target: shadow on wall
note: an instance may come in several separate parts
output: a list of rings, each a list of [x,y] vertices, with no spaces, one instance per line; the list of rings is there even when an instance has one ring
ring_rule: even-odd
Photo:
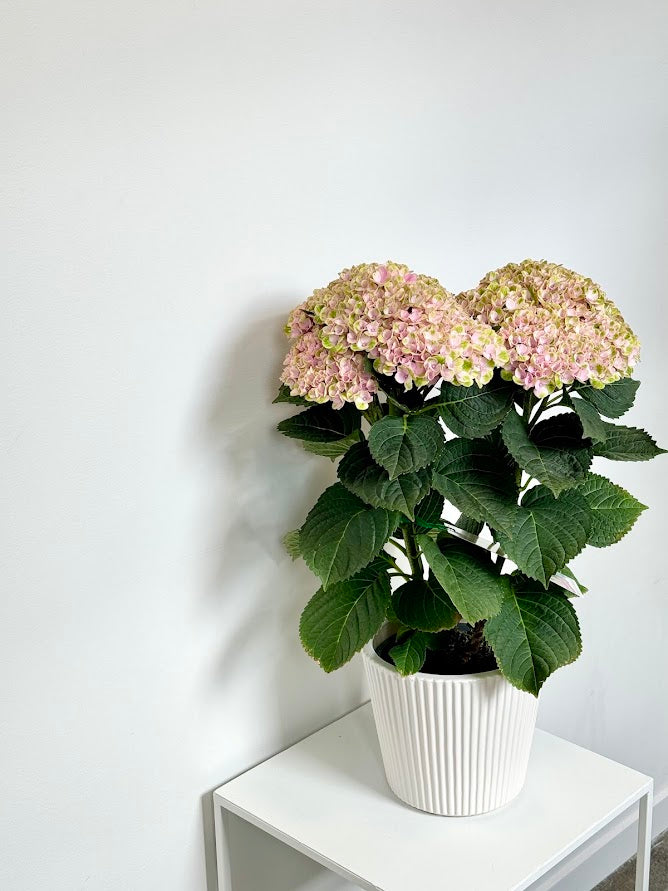
[[[272,406],[287,342],[282,331],[286,316],[257,312],[248,327],[239,333],[233,345],[226,344],[223,357],[213,372],[210,401],[204,408],[203,431],[206,452],[212,460],[211,514],[207,525],[214,530],[205,556],[210,575],[205,581],[205,595],[220,636],[219,656],[208,675],[217,707],[225,710],[227,727],[239,727],[239,738],[247,740],[256,726],[251,752],[238,752],[234,732],[220,742],[225,751],[221,783],[300,738],[357,704],[362,697],[358,672],[347,672],[323,694],[323,674],[301,654],[297,632],[300,610],[314,588],[314,580],[306,568],[287,559],[281,541],[283,533],[298,526],[323,489],[335,479],[331,463],[307,453],[275,432],[275,424],[289,413],[286,405]],[[321,870],[296,852],[290,852],[250,826],[235,826],[231,850],[239,852],[239,871],[233,862],[234,888],[220,891],[249,891],[271,886],[272,891],[295,891],[300,888],[314,889],[313,876]],[[216,891],[212,797],[208,790],[202,797],[208,891]],[[275,298],[274,305],[290,305],[292,300]],[[268,881],[259,881],[259,869]]]

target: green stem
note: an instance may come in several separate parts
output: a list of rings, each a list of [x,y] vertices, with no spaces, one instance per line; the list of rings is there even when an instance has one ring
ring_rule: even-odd
[[[388,543],[390,545],[396,548],[405,555],[407,555],[406,547],[394,538],[391,538]]]
[[[531,416],[531,412],[533,408],[533,396],[531,392],[527,392],[524,399],[523,410],[522,415],[524,420],[528,423]]]
[[[412,526],[405,525],[401,527],[406,548],[406,554],[411,570],[412,576],[417,579],[423,578],[423,570],[419,555],[419,551]]]
[[[505,557],[497,553],[492,555],[493,557],[492,565],[495,571],[499,575],[501,575],[505,564]]]
[[[562,398],[563,394],[561,390],[556,394],[554,394],[550,397],[544,397],[538,404],[537,410],[534,415],[529,424],[529,428],[532,429],[540,417],[545,411],[558,405],[562,404]],[[553,398],[555,395],[557,398]]]
[[[401,569],[393,558],[386,553],[388,552],[383,552],[383,556],[391,566],[395,569],[397,573],[405,579],[410,581],[410,577],[405,573]]]
[[[537,421],[548,406],[541,404],[533,417],[529,423],[529,429],[531,430],[535,425]]]

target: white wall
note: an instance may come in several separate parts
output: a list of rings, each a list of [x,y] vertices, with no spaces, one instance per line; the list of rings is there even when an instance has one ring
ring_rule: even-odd
[[[201,819],[210,831],[208,790],[361,701],[360,664],[327,678],[300,652],[295,623],[314,580],[282,554],[278,537],[301,519],[332,471],[271,432],[282,411],[270,405],[284,344],[280,327],[288,309],[353,261],[394,258],[439,278],[454,291],[472,285],[488,269],[528,255],[558,260],[601,281],[644,340],[640,395],[630,418],[668,441],[660,376],[665,366],[666,123],[665,66],[668,8],[661,0],[567,2],[382,0],[148,0],[28,0],[2,4],[2,80],[9,111],[1,130],[8,157],[2,341],[3,589],[1,603],[0,886],[9,891],[193,891],[206,888]],[[618,548],[585,555],[576,567],[593,591],[580,606],[586,654],[548,684],[541,709],[541,725],[650,773],[668,790],[668,618],[663,532],[666,466],[657,463],[614,466],[614,476],[653,508]],[[237,891],[335,888],[316,868],[253,831],[236,828]]]

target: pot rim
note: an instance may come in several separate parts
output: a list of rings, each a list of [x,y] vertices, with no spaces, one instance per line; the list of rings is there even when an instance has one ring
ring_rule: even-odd
[[[409,676],[401,676],[397,671],[396,667],[387,662],[379,656],[374,647],[375,637],[363,647],[362,652],[363,656],[371,661],[376,665],[398,677],[403,681],[414,681],[421,678],[447,682],[466,682],[470,683],[480,679],[496,676],[503,677],[499,669],[490,670],[482,672],[463,674],[439,674],[423,672],[421,671]]]

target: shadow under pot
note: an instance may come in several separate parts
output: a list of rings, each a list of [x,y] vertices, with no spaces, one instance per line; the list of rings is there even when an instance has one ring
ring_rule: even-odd
[[[512,686],[497,669],[473,674],[433,674],[422,672],[404,677],[377,652],[392,633],[386,625],[362,651],[386,777],[390,787],[398,798],[417,809],[444,816],[468,816],[484,813],[505,806],[520,793],[525,781],[539,702],[535,697]]]

